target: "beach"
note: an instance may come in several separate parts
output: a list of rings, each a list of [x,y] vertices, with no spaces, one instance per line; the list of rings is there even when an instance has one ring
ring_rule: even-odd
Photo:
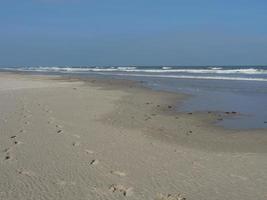
[[[180,102],[186,101],[188,97],[182,94],[152,90],[144,87],[136,81],[39,75],[30,75],[26,73],[12,73],[0,72],[0,199],[61,199],[68,200],[103,199],[170,200],[174,199],[205,200],[234,200],[238,199],[247,200],[255,199],[262,200],[267,198],[267,138],[266,129],[242,130],[235,130],[227,129],[214,125],[215,121],[230,117],[237,114],[227,110],[223,113],[215,112],[176,112],[175,105]]]

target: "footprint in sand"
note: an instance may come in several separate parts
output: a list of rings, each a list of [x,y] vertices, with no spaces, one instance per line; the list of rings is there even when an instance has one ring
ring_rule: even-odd
[[[133,193],[133,188],[131,187],[126,187],[120,184],[113,184],[109,187],[109,191],[114,192],[112,193],[118,192],[122,194],[124,196],[131,196]]]
[[[9,153],[7,152],[11,151],[11,148],[7,148],[2,151],[5,153]]]
[[[63,132],[63,130],[57,130],[57,131],[58,134],[62,134]]]
[[[90,165],[97,165],[99,162],[100,161],[96,159],[92,159],[94,160],[91,160]]]
[[[5,158],[5,160],[7,160],[11,159],[10,155],[6,155]]]
[[[85,152],[88,154],[93,154],[94,152],[94,151],[87,149],[85,149]]]
[[[23,143],[19,141],[15,141],[14,142],[13,141],[14,145],[18,145]]]
[[[63,128],[63,126],[56,124],[56,126],[55,124],[56,128]]]
[[[26,115],[26,113],[23,117],[24,119],[29,118],[33,115],[30,114]]]
[[[8,151],[5,156],[4,159],[6,161],[11,159],[11,155],[10,155],[9,151]]]
[[[119,171],[110,171],[110,173],[117,176],[122,177],[126,176],[126,173]]]
[[[31,171],[28,171],[21,169],[16,171],[18,171],[18,174],[32,177],[33,176],[35,176],[35,173]]]
[[[73,141],[72,146],[80,146],[80,142],[74,142]]]
[[[54,117],[50,117],[48,123],[49,124],[53,124],[55,122],[55,118]]]
[[[15,140],[17,136],[15,135],[14,135],[10,137],[13,141],[13,144],[16,145],[23,143],[22,142]]]
[[[188,136],[194,132],[191,131],[187,131],[186,134]]]
[[[50,118],[47,122],[49,124],[53,124],[54,123],[54,119]]]

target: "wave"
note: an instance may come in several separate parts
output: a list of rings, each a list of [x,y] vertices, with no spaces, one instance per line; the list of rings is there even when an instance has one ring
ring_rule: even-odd
[[[163,70],[168,70],[172,69],[172,67],[162,67]]]
[[[224,68],[218,67],[210,67],[210,69],[216,70],[220,70]]]
[[[111,75],[120,76],[128,76],[143,77],[147,77],[164,78],[168,78],[185,79],[200,79],[217,80],[225,80],[242,81],[258,81],[267,82],[267,79],[263,78],[252,78],[238,77],[234,77],[216,76],[202,76],[178,75],[161,75],[153,74],[155,75],[147,74],[130,74],[120,73],[116,73]],[[108,75],[105,73],[99,73],[97,74]]]
[[[214,67],[206,69],[198,69],[174,68],[170,67],[152,68],[148,68],[142,67],[144,68],[132,67],[23,67],[19,68],[2,68],[7,70],[28,71],[49,72],[130,72],[151,73],[177,73],[210,74],[256,74],[254,75],[261,74],[267,74],[267,69],[246,68],[244,69],[227,69],[218,67]]]

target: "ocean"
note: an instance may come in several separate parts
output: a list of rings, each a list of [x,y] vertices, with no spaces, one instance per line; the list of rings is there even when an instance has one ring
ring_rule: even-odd
[[[201,66],[197,67],[169,66],[107,66],[103,67],[99,66],[68,67],[64,66],[60,67],[39,67],[0,67],[1,70],[8,71],[19,71],[36,73],[57,74],[73,74],[81,76],[124,79],[142,81],[146,86],[156,90],[161,90],[189,94],[191,97],[182,104],[177,105],[177,111],[182,112],[211,111],[220,112],[233,111],[241,114],[218,122],[217,125],[232,129],[248,129],[267,128],[267,66]]]

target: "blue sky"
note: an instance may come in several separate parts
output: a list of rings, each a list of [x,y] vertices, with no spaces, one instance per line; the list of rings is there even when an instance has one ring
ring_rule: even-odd
[[[35,65],[49,66],[62,65],[73,65],[77,66],[86,65],[249,65],[254,64],[259,65],[267,64],[267,0],[261,0],[165,0],[0,0],[0,66]]]

